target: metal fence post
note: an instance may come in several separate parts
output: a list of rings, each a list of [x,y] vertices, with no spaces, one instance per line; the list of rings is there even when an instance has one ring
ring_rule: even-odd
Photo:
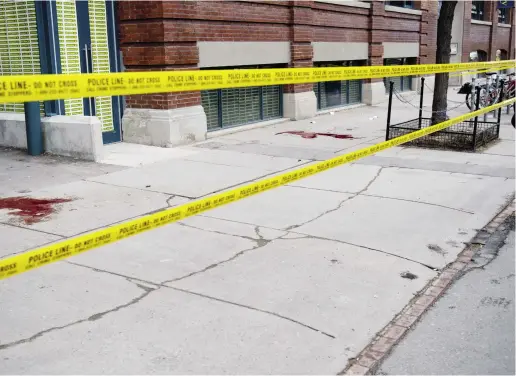
[[[501,106],[498,110],[497,119],[497,134],[496,132],[497,138],[499,137],[500,129],[501,116],[502,112],[502,108]],[[501,88],[499,97],[498,102],[499,103],[503,102],[504,93],[503,91],[504,79],[500,80]]]
[[[425,78],[423,77],[421,77],[421,81],[420,98],[419,113],[418,124],[420,130],[422,127],[422,121],[423,103],[424,86]]]
[[[476,149],[477,128],[478,126],[478,114],[474,119],[473,141],[473,143],[472,148],[474,152]],[[480,98],[480,92],[481,88],[479,87],[476,88],[477,93],[475,106],[475,110],[478,111],[479,110]]]
[[[387,115],[387,120],[386,135],[385,140],[388,141],[389,139],[389,135],[391,118],[392,102],[392,98],[394,82],[390,81],[389,90],[388,110]]]
[[[40,106],[39,102],[25,102],[24,105],[25,118],[26,130],[27,146],[28,154],[34,156],[41,155],[43,152],[43,137],[41,123],[40,110]]]

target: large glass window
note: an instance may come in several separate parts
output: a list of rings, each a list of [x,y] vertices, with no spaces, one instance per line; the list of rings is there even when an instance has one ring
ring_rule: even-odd
[[[406,8],[413,9],[414,7],[414,1],[386,1],[385,4],[388,5]]]
[[[499,23],[508,24],[510,23],[509,14],[510,9],[508,8],[499,8],[498,11],[498,21]]]
[[[314,89],[317,99],[317,105],[318,109],[323,109],[354,104],[361,103],[362,99],[362,80],[347,80],[345,81],[335,81],[319,82],[314,84]],[[334,67],[351,66],[364,65],[365,61],[347,61],[343,62],[334,62],[316,63],[314,67]]]
[[[234,88],[214,90],[209,90],[201,91],[201,95],[202,105],[207,116],[208,130],[213,130],[258,122],[282,117],[282,86],[275,85],[273,86]],[[269,66],[238,67],[239,69],[273,68]],[[222,69],[232,69],[227,67]]]
[[[398,77],[384,77],[384,84],[387,93],[390,87],[389,83],[390,81],[394,82],[394,88],[399,91],[408,91],[412,90],[412,82],[413,76],[400,76]],[[384,59],[384,66],[393,65],[409,65],[417,63],[415,58],[392,58],[388,59]]]
[[[485,14],[485,6],[484,1],[472,1],[471,16],[472,19],[477,20],[484,20]]]

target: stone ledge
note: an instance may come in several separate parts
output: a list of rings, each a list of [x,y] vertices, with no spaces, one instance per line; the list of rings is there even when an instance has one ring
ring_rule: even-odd
[[[99,119],[95,117],[83,116],[54,116],[43,118],[41,121],[43,136],[44,150],[49,153],[64,156],[93,161],[98,161],[102,159],[103,155],[103,147],[101,123]],[[12,147],[22,149],[27,149],[25,118],[23,113],[0,113],[0,146]]]
[[[199,105],[175,109],[164,110],[148,109],[126,109],[122,122],[124,142],[163,147],[170,147],[188,144],[206,139],[207,129],[207,119],[203,107]]]

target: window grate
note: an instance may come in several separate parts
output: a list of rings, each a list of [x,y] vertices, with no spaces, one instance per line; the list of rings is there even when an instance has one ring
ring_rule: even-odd
[[[88,7],[90,26],[92,61],[93,73],[110,73],[111,70],[110,65],[108,39],[106,7],[106,2],[97,0],[88,0]],[[95,98],[95,114],[101,122],[103,132],[114,131],[112,97],[107,96]]]
[[[62,74],[81,74],[79,39],[77,25],[76,6],[74,2],[63,0],[58,0],[56,3],[59,40]],[[76,99],[68,99],[64,100],[65,114],[69,116],[72,115],[84,115],[82,98]]]
[[[385,77],[383,79],[386,92],[387,94],[389,91],[389,83],[391,80],[394,84],[394,88],[398,91],[412,91],[412,82],[413,76],[399,76],[397,77]],[[406,65],[411,64],[411,58],[401,58],[397,59],[384,59],[384,66],[401,65]],[[416,64],[413,61],[412,64]]]
[[[263,117],[262,120],[267,120],[281,117],[282,115],[281,102],[282,98],[281,97],[282,93],[281,86],[266,86],[262,88]]]
[[[5,75],[18,75],[41,74],[39,50],[36,19],[36,11],[34,1],[0,1],[0,76]],[[24,107],[23,103],[7,103],[5,104],[0,104],[0,111],[9,112],[24,112]],[[44,117],[44,105],[40,102],[40,112]]]
[[[219,90],[211,90],[207,91],[201,91],[201,97],[202,105],[204,109],[207,119],[207,126],[208,130],[215,129],[220,127],[219,118]]]
[[[233,126],[255,122],[260,120],[260,87],[246,87],[248,88],[226,89],[222,89],[221,94],[222,126]]]
[[[346,80],[344,81],[335,81],[319,82],[314,84],[313,89],[317,99],[317,105],[318,109],[323,109],[354,104],[361,103],[362,99],[361,93],[362,81],[360,80]],[[331,67],[352,66],[361,65],[362,61],[348,61],[344,62],[320,63],[316,64],[317,67]]]
[[[201,91],[201,100],[207,119],[208,130],[214,130],[222,128],[243,125],[282,117],[282,86],[274,86],[235,88]]]

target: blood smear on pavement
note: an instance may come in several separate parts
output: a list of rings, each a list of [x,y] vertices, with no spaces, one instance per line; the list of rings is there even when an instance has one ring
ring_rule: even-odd
[[[72,201],[72,199],[61,198],[51,199],[39,199],[27,197],[9,197],[9,198],[0,198],[0,209],[5,209],[10,210],[7,214],[21,217],[26,224],[32,224],[40,221],[54,212],[55,212],[55,204],[58,204]]]
[[[351,139],[355,138],[351,135],[349,134],[345,134],[323,133],[313,132],[297,131],[284,131],[286,132],[281,132],[276,134],[276,135],[283,134],[289,134],[298,135],[302,137],[303,138],[315,138],[318,136],[326,136],[335,138],[340,139]]]

